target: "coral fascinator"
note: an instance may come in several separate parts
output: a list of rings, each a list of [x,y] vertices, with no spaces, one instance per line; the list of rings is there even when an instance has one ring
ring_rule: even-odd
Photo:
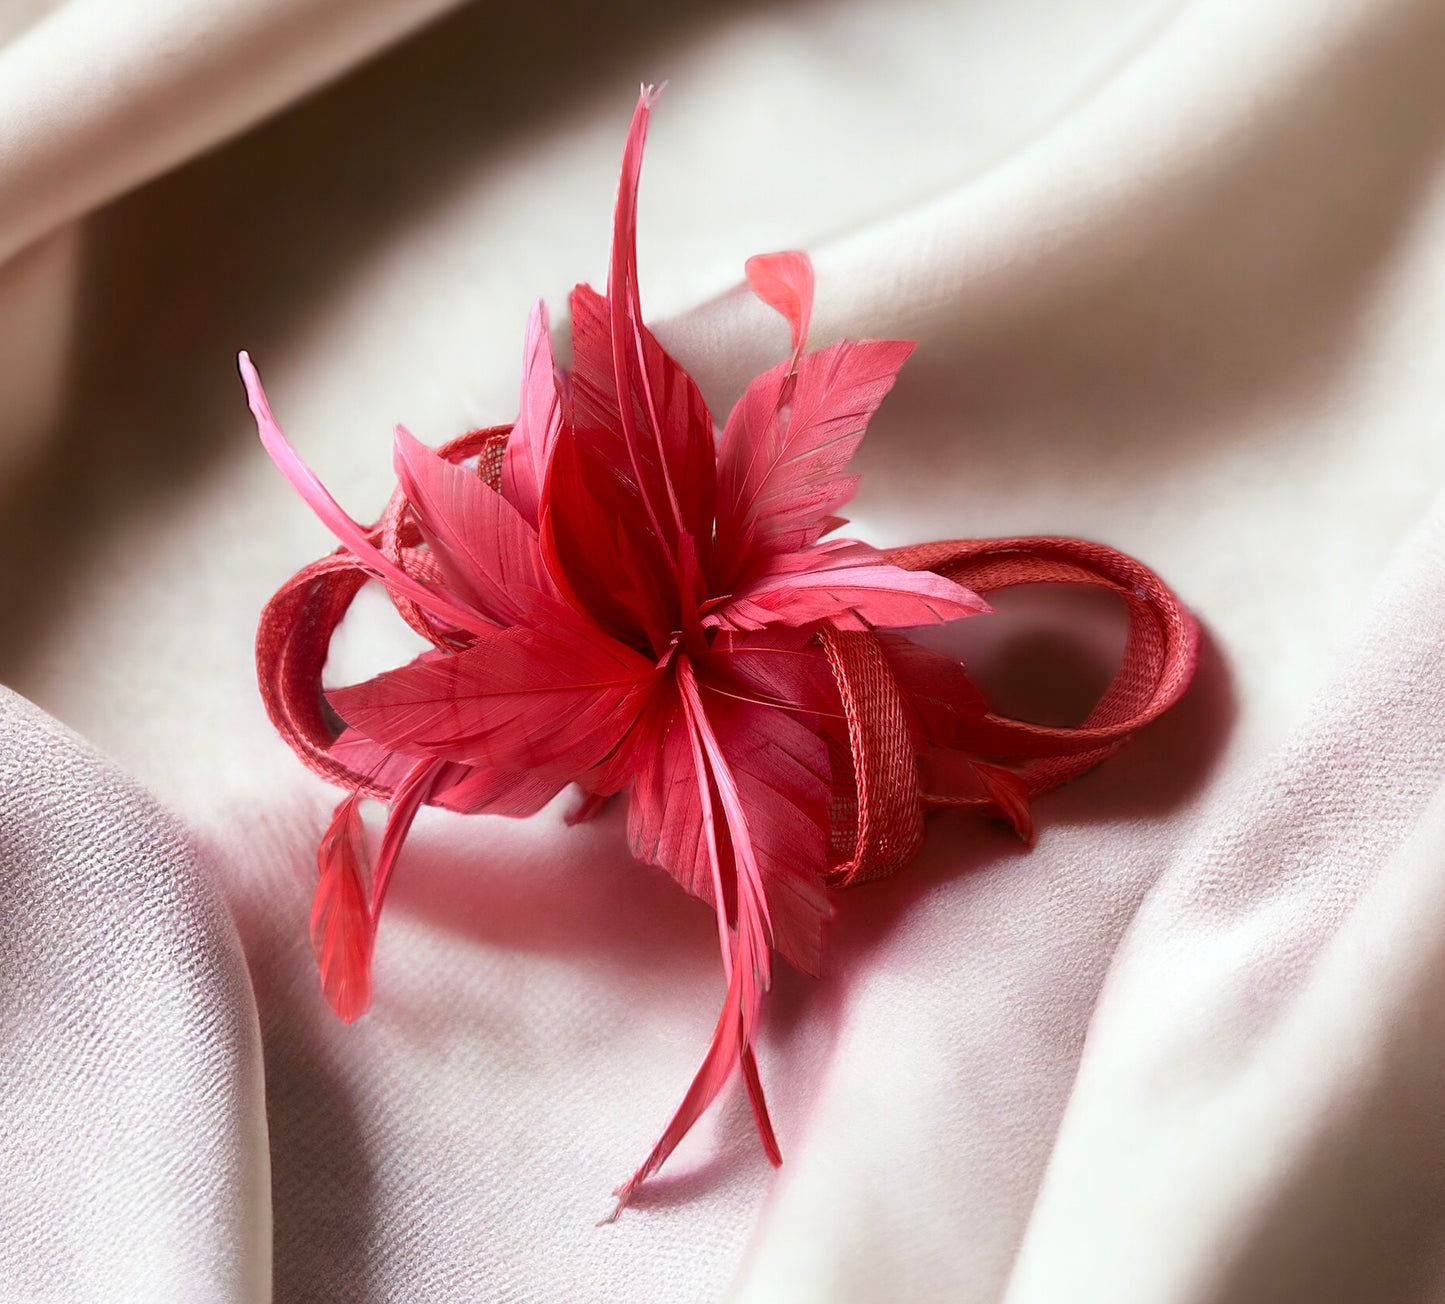
[[[751,258],[747,281],[791,326],[792,353],[752,381],[720,427],[688,374],[641,320],[635,238],[639,170],[654,92],[647,88],[635,110],[623,155],[606,294],[580,284],[570,296],[573,367],[557,367],[542,302],[527,325],[517,419],[431,450],[398,426],[393,454],[398,487],[378,522],[362,526],[335,502],[282,435],[248,356],[239,362],[261,438],[274,462],[341,544],[287,582],[264,609],[256,642],[260,686],[272,722],[303,762],[346,792],[321,840],[311,930],[325,1001],[348,1023],[369,1008],[375,933],[399,854],[419,807],[526,817],[575,784],[587,815],[615,796],[625,802],[631,850],[714,910],[726,996],[699,1069],[651,1152],[618,1193],[620,1210],[740,1069],[766,1154],[781,1162],[753,1051],[775,955],[816,976],[837,889],[899,870],[919,849],[925,810],[971,806],[998,815],[1029,841],[1031,797],[1092,767],[1182,695],[1196,662],[1197,625],[1157,575],[1120,552],[1076,539],[1030,538],[937,542],[885,550],[836,534],[858,481],[848,464],[914,345],[906,340],[848,340],[807,352],[814,273],[801,252]],[[1124,657],[1111,687],[1078,728],[1047,727],[995,714],[956,658],[898,632],[987,613],[990,591],[1032,583],[1087,585],[1116,593],[1130,616]],[[402,617],[431,647],[410,663],[353,686],[323,691],[320,680],[332,634],[365,582],[382,584]],[[360,812],[367,798],[390,806],[378,847],[368,852]]]

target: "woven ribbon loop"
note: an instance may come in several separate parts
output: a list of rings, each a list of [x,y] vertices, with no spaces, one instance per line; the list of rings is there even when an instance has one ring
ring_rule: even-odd
[[[873,634],[824,628],[820,637],[839,690],[848,729],[852,777],[852,801],[845,784],[835,784],[835,855],[842,845],[844,857],[831,873],[832,882],[840,887],[893,873],[911,859],[921,845],[923,812],[914,747],[905,719],[903,697]]]
[[[1028,836],[1027,799],[1091,769],[1178,700],[1190,682],[1198,652],[1198,623],[1154,572],[1115,549],[1071,538],[1030,537],[929,543],[891,550],[887,559],[906,569],[931,569],[984,595],[1024,584],[1066,584],[1107,589],[1124,601],[1129,621],[1124,654],[1111,686],[1079,727],[1051,727],[989,713],[974,730],[966,763],[979,783],[979,804],[993,807]],[[841,782],[834,803],[834,883],[841,886],[890,874],[910,859],[921,842],[921,816],[927,806],[951,804],[923,795],[898,687],[872,634],[826,630],[822,637],[848,722],[851,786]]]

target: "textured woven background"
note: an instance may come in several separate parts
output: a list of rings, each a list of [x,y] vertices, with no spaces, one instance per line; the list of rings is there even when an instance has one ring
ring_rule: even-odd
[[[1445,1299],[1445,825],[1437,797],[1445,773],[1445,517],[1433,504],[1445,478],[1445,9],[1435,0],[1024,0],[590,5],[472,6],[406,35],[445,5],[344,0],[0,0],[0,680],[25,697],[0,704],[0,1299],[73,1301],[262,1300],[455,1301],[982,1301],[1129,1304]],[[631,862],[617,816],[569,830],[554,809],[525,824],[425,813],[408,848],[379,940],[375,1011],[345,1029],[321,1005],[305,935],[313,849],[331,797],[269,730],[253,681],[250,640],[264,599],[328,541],[256,448],[233,362],[248,347],[299,450],[359,517],[385,503],[394,420],[431,443],[513,416],[526,309],[604,271],[618,149],[639,81],[666,78],[642,183],[644,307],[718,408],[787,348],[784,326],[736,288],[749,253],[807,246],[819,270],[815,336],[916,336],[921,344],[864,446],[856,531],[877,543],[1043,532],[1097,538],[1143,559],[1175,586],[1210,631],[1199,682],[1180,708],[1099,771],[1037,802],[1037,849],[961,816],[938,817],[908,874],[843,895],[823,981],[781,973],[759,1051],[786,1164],[770,1171],[733,1095],[616,1226],[593,1227],[690,1077],[719,999],[712,919],[661,875]],[[1019,606],[968,645],[982,676],[1007,695],[1043,678],[1066,698],[1107,676],[1113,624],[1064,641],[1059,606]],[[366,600],[337,652],[338,679],[391,665],[409,639]]]

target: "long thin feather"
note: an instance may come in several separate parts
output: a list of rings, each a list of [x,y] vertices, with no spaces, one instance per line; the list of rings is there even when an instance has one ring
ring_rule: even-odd
[[[749,1044],[740,1053],[740,1066],[757,1129],[769,1162],[776,1168],[782,1165],[782,1154],[769,1114],[753,1047]]]
[[[561,424],[561,411],[555,362],[551,346],[548,314],[545,301],[539,299],[532,309],[525,337],[522,389],[518,417],[508,438],[504,453],[500,486],[502,494],[531,525],[538,524],[538,510],[552,449]]]
[[[738,893],[735,952],[725,1000],[709,1048],[680,1105],[643,1164],[617,1192],[618,1203],[611,1217],[616,1218],[642,1183],[659,1168],[714,1100],[749,1049],[757,1028],[762,998],[770,983],[770,925],[759,872],[750,839],[747,816],[728,763],[708,721],[695,677],[686,658],[679,658],[677,677],[683,708],[710,773],[712,785],[727,821]],[[756,1093],[749,1085],[749,1098],[758,1114],[759,1129],[771,1160],[779,1163],[781,1158],[759,1085]]]
[[[680,512],[684,531],[700,542],[712,534],[716,494],[716,457],[712,416],[695,382],[640,321],[632,334],[647,377],[646,391],[632,381],[619,391],[613,348],[611,301],[585,285],[577,285],[571,295],[573,355],[572,383],[564,424],[572,424],[605,463],[634,490],[637,518],[653,529],[659,553],[673,570],[677,531],[667,484]],[[635,431],[649,431],[655,415],[661,440],[648,437],[630,441],[623,427],[624,407]]]
[[[687,530],[665,446],[666,433],[659,418],[659,406],[653,393],[641,331],[642,316],[638,283],[636,248],[637,197],[643,151],[651,108],[658,92],[651,86],[642,89],[625,144],[614,219],[613,242],[609,273],[608,302],[614,375],[622,427],[652,527],[665,538],[661,523],[665,508],[678,536]],[[655,500],[641,472],[648,453],[654,454],[661,473],[661,501]],[[630,398],[635,395],[639,402],[641,422]],[[645,439],[654,446],[645,454],[641,445]]]
[[[828,747],[811,712],[783,709],[748,699],[736,692],[766,670],[766,649],[753,649],[760,666],[741,665],[741,674],[728,674],[730,656],[712,653],[698,663],[707,673],[698,683],[702,701],[748,817],[751,847],[772,926],[772,946],[795,967],[815,975],[820,971],[824,925],[832,912],[823,883],[828,845],[831,772]],[[731,864],[719,875],[711,855],[712,799],[701,796],[697,732],[677,695],[661,696],[638,748],[629,802],[629,832],[635,856],[666,870],[686,890],[715,907],[720,881],[725,908],[732,909],[735,895]],[[815,671],[811,655],[770,658],[792,672],[800,663]],[[818,701],[824,686],[810,682],[805,700]],[[776,631],[768,631],[753,640],[778,642]],[[795,673],[773,684],[799,683]]]
[[[431,796],[440,773],[447,768],[445,763],[429,759],[416,763],[394,793],[378,851],[368,910],[375,930],[402,846],[420,808]]]
[[[823,884],[830,833],[831,770],[827,745],[807,716],[718,694],[704,681],[698,689],[721,761],[708,760],[715,770],[725,765],[726,777],[719,785],[719,797],[726,811],[727,781],[735,787],[739,809],[746,815],[747,843],[744,870],[751,860],[768,922],[769,945],[800,970],[816,976],[821,968],[824,928],[833,911]],[[735,836],[736,820],[729,818],[729,834]]]
[[[491,627],[485,618],[452,601],[432,587],[414,579],[370,542],[366,530],[345,512],[290,445],[273,416],[258,374],[245,351],[237,358],[262,443],[277,466],[320,519],[363,565],[392,589],[463,630],[475,632]]]

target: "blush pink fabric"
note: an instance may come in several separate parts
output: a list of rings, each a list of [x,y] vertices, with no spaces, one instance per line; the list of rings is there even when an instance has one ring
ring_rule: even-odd
[[[461,8],[409,38],[443,3],[0,2],[0,612],[0,1024],[0,1298],[26,1301],[665,1300],[1183,1304],[1445,1300],[1445,499],[1445,78],[1445,12],[1435,0],[1032,0],[582,5]],[[717,1011],[715,932],[706,910],[628,856],[617,816],[568,828],[562,801],[527,823],[423,813],[400,867],[377,949],[375,1009],[347,1029],[321,1003],[305,931],[315,843],[334,794],[294,760],[267,724],[252,677],[252,634],[265,598],[329,543],[255,446],[232,360],[249,347],[301,452],[357,516],[374,517],[388,494],[390,425],[401,419],[430,444],[513,416],[528,305],[604,275],[617,146],[639,81],[667,78],[641,187],[643,307],[718,409],[789,348],[786,327],[741,288],[744,259],[760,250],[807,247],[819,273],[812,337],[917,337],[920,345],[864,446],[855,531],[874,542],[1050,533],[1100,539],[1148,562],[1198,612],[1210,635],[1197,684],[1179,708],[1096,772],[1038,800],[1036,849],[960,815],[937,817],[907,873],[843,893],[822,981],[780,972],[758,1051],[786,1163],[770,1170],[734,1091],[616,1226],[594,1226],[677,1100]],[[1108,678],[1119,632],[1108,608],[1000,601],[1001,617],[970,621],[962,650],[1004,705],[1043,681],[1061,713]],[[334,683],[393,665],[412,643],[365,594],[337,644]]]

